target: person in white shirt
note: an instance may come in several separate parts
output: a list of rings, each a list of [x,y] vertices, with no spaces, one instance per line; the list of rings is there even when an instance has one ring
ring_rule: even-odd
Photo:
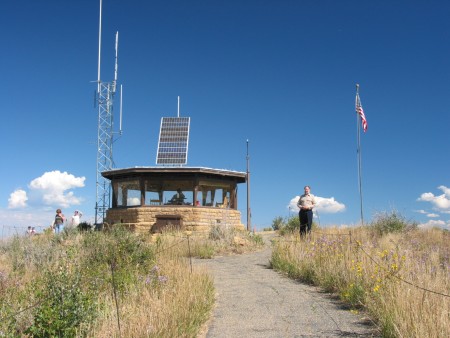
[[[74,215],[72,217],[71,221],[71,225],[74,227],[78,226],[80,223],[80,219],[82,215],[81,211],[75,210]]]
[[[305,185],[304,190],[304,194],[300,196],[297,205],[300,209],[299,213],[300,225],[300,236],[303,237],[307,234],[311,232],[313,214],[312,210],[316,204],[316,200],[314,195],[310,193],[310,187]]]

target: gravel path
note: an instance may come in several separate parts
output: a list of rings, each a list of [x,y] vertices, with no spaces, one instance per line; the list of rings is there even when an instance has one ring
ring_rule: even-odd
[[[271,251],[269,243],[264,250],[259,252],[240,255],[219,257],[209,260],[196,260],[194,264],[206,266],[214,277],[216,292],[216,306],[207,328],[201,336],[206,338],[227,337],[359,337],[379,337],[374,328],[360,315],[354,314],[343,308],[341,303],[329,295],[321,292],[316,288],[293,281],[270,269],[269,262]],[[266,242],[270,239],[269,235],[264,235]]]

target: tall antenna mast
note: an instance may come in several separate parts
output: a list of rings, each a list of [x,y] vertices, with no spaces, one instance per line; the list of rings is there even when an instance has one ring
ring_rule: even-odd
[[[100,85],[101,79],[100,75],[101,67],[101,43],[102,23],[102,0],[100,0],[99,20],[99,32],[98,51],[98,74],[97,81],[98,85],[97,92],[98,94],[100,91]]]
[[[115,48],[115,63],[114,78],[114,82],[117,82],[118,70],[118,31],[116,31]]]
[[[111,195],[111,186],[109,181],[102,176],[102,172],[111,170],[114,166],[113,157],[113,144],[114,140],[113,123],[113,101],[116,89],[118,70],[118,32],[116,32],[115,41],[115,56],[114,79],[112,82],[102,82],[100,77],[101,55],[102,10],[102,0],[100,0],[99,37],[97,93],[96,93],[98,108],[98,127],[97,150],[97,159],[96,168],[97,172],[96,181],[96,194],[95,217],[95,222],[96,228],[102,227],[106,212],[110,205]],[[120,103],[120,135],[122,132],[122,97]],[[122,86],[120,91],[122,92]]]

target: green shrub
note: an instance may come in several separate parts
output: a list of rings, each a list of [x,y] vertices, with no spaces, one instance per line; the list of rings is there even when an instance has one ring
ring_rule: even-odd
[[[279,216],[275,218],[272,222],[272,227],[274,230],[278,230],[280,235],[283,236],[291,234],[297,231],[298,232],[300,228],[300,222],[298,214],[294,214],[284,219],[283,217]],[[312,224],[312,230],[316,229],[320,228],[319,227],[317,223],[313,221]],[[265,228],[264,231],[266,230]]]
[[[88,231],[93,229],[92,225],[90,223],[86,222],[82,222],[77,226],[78,228],[78,230],[83,231]]]
[[[346,287],[346,289],[341,292],[341,297],[353,307],[360,307],[363,303],[364,305],[364,294],[365,296],[364,288],[361,284],[357,283],[352,283]]]
[[[106,231],[90,231],[81,233],[75,228],[56,234],[51,233],[31,238],[23,236],[17,236],[0,244],[1,261],[0,282],[0,337],[85,337],[89,335],[88,330],[92,330],[93,324],[99,317],[99,311],[103,311],[105,295],[111,295],[112,290],[117,290],[119,297],[125,295],[137,285],[156,263],[155,246],[148,243],[145,238],[120,227]]]
[[[228,227],[224,224],[219,223],[211,226],[209,234],[209,239],[218,241],[219,240],[225,241],[227,243],[232,243],[233,238],[235,234],[235,229],[230,227]]]
[[[294,215],[289,217],[287,222],[286,227],[291,231],[299,230],[300,228],[300,221],[298,215]]]
[[[108,232],[88,232],[83,237],[83,245],[84,257],[82,263],[85,268],[91,275],[90,277],[94,279],[100,276],[104,277],[103,286],[106,287],[108,283],[112,282],[112,274],[114,271],[115,287],[121,291],[125,291],[126,285],[133,284],[137,281],[138,274],[129,274],[130,269],[136,272],[144,272],[150,269],[156,262],[154,247],[150,246],[140,237],[123,227],[116,226]]]
[[[262,236],[258,234],[250,234],[250,238],[256,245],[260,246],[264,245],[264,240]]]
[[[383,235],[389,233],[400,232],[409,229],[416,228],[417,224],[413,222],[408,222],[401,214],[394,210],[390,212],[385,212],[375,215],[374,219],[369,226],[379,235]]]
[[[299,230],[300,223],[298,215],[293,215],[282,221],[283,222],[279,228],[279,234],[283,236],[288,234],[292,234],[294,232]],[[274,221],[281,218],[282,217],[277,217]]]
[[[284,225],[284,221],[283,217],[279,216],[280,217],[276,217],[272,222],[272,226],[273,230],[280,230]]]
[[[197,251],[196,249],[195,255],[202,259],[210,259],[214,256],[215,252],[215,248],[207,243],[204,244],[199,246],[198,245]]]
[[[39,337],[65,337],[84,336],[86,335],[81,326],[84,324],[92,322],[96,316],[96,297],[92,291],[82,288],[81,275],[79,271],[71,271],[66,268],[67,264],[59,266],[56,272],[48,271],[44,274],[44,278],[39,283],[36,289],[29,291],[34,294],[37,301],[37,305],[33,310],[33,323],[24,333]]]

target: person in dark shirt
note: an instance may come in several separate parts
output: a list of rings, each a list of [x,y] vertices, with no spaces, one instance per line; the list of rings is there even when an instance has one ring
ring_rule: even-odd
[[[61,210],[62,209],[57,209],[53,225],[53,227],[58,234],[61,231],[65,221],[65,217]]]
[[[185,198],[186,198],[181,189],[177,189],[177,193],[173,195],[173,196],[169,202],[172,204],[180,205],[184,204],[184,202]]]

